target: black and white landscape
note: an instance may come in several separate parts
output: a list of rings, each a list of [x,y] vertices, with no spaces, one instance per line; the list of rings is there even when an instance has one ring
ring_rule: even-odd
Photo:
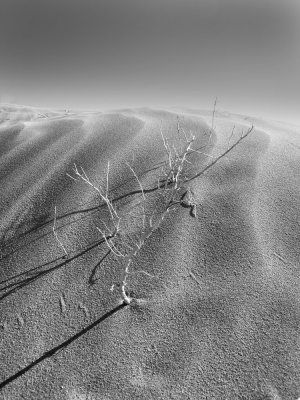
[[[31,0],[2,0],[0,6],[0,313],[0,399],[111,400],[120,399],[250,399],[297,400],[300,396],[300,225],[300,119],[299,115],[300,65],[300,6],[298,1],[178,0],[65,0],[46,2]]]

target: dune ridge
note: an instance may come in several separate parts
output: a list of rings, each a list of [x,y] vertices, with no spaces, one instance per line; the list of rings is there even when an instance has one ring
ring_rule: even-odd
[[[216,115],[213,133],[205,155],[193,156],[190,174],[198,172],[226,148],[234,125],[233,142],[253,124],[254,131],[231,152],[202,176],[189,182],[197,200],[197,217],[191,217],[188,210],[179,206],[151,236],[134,262],[133,270],[143,270],[156,278],[134,273],[130,278],[130,288],[136,296],[147,300],[143,306],[123,308],[61,351],[36,366],[3,388],[0,398],[57,399],[294,399],[300,398],[300,346],[299,337],[300,299],[299,248],[300,201],[299,168],[300,128],[219,111]],[[196,135],[195,147],[201,147],[207,140],[211,122],[211,113],[186,109],[164,110],[147,108],[114,110],[107,112],[75,112],[67,110],[41,110],[29,107],[0,105],[0,177],[1,183],[0,212],[0,381],[3,381],[120,304],[119,285],[122,280],[124,265],[108,251],[95,227],[106,210],[100,207],[96,193],[82,183],[69,178],[74,163],[82,167],[95,183],[105,185],[107,162],[110,162],[109,186],[118,211],[128,215],[129,229],[134,229],[136,203],[140,199],[139,186],[125,163],[130,162],[146,189],[155,188],[158,172],[165,158],[160,129],[170,138],[175,137],[178,117],[183,129]],[[54,205],[57,207],[57,233],[69,252],[67,259],[53,236]],[[157,206],[155,192],[149,191],[149,208]]]

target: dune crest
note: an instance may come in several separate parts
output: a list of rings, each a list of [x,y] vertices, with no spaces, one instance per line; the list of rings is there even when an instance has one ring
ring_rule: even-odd
[[[95,227],[104,214],[96,193],[89,187],[68,177],[74,164],[81,166],[95,184],[106,185],[106,167],[110,161],[109,187],[111,198],[119,211],[128,215],[128,230],[139,229],[134,224],[134,213],[141,196],[139,185],[125,163],[130,162],[145,189],[155,188],[158,174],[165,156],[160,130],[171,140],[176,140],[177,118],[185,130],[196,135],[195,146],[200,147],[207,142],[212,113],[191,110],[127,109],[108,112],[82,112],[46,110],[10,105],[0,105],[0,176],[1,184],[0,213],[0,360],[0,382],[4,381],[56,346],[72,337],[101,317],[110,314],[61,351],[39,363],[3,388],[4,397],[17,399],[25,395],[29,399],[51,398],[156,399],[211,399],[268,398],[297,399],[300,395],[299,320],[300,277],[299,270],[300,248],[300,199],[299,170],[300,128],[229,113],[216,113],[214,129],[204,154],[193,157],[189,172],[190,176],[200,171],[253,124],[255,128],[248,137],[204,174],[189,183],[198,207],[196,217],[191,216],[188,208],[179,206],[150,237],[134,262],[133,270],[142,270],[150,274],[131,274],[129,286],[136,296],[146,301],[141,307],[125,307],[114,312],[121,299],[118,289],[124,272],[122,262],[109,251]],[[69,253],[66,259],[53,234],[54,206],[57,210],[57,233]],[[149,207],[155,208],[157,199],[149,191]]]

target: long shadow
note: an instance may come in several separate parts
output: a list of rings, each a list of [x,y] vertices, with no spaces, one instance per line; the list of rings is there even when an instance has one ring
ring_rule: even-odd
[[[47,262],[41,265],[39,265],[30,269],[26,271],[15,275],[8,278],[4,280],[0,281],[0,285],[10,282],[14,280],[23,276],[30,275],[34,275],[38,269],[45,267],[50,264],[54,263],[59,260],[63,258],[61,257],[59,257],[55,259]],[[10,286],[6,286],[5,288],[0,288],[0,292],[6,288],[7,288]],[[18,283],[15,283],[11,285],[15,285]]]
[[[79,253],[72,257],[67,259],[64,261],[48,269],[36,272],[36,270],[52,263],[56,261],[57,259],[37,267],[35,267],[23,273],[7,279],[0,283],[5,283],[10,281],[18,277],[23,276],[27,274],[31,275],[28,277],[13,283],[10,283],[4,287],[0,288],[0,292],[10,289],[7,292],[0,296],[0,301],[24,287],[28,285],[38,279],[66,265],[77,258],[83,255],[104,242],[104,239],[101,240],[88,247]]]
[[[40,240],[49,235],[53,235],[53,233],[52,229],[31,240],[23,244],[9,252],[4,255],[1,256],[1,260],[3,260],[8,258],[13,254],[30,245]],[[67,226],[69,226],[78,222],[79,221],[84,219],[84,217],[79,217],[79,218],[73,221],[62,224],[57,230],[57,231]],[[52,225],[54,220],[49,220],[49,221],[40,225],[39,226],[32,230],[27,232],[28,233],[33,232],[33,231],[43,227],[52,222]],[[23,236],[25,236],[25,232],[24,234],[20,234],[18,237],[14,237],[13,240],[15,241],[19,239]],[[86,211],[93,211],[95,209],[94,208],[91,208]],[[66,216],[64,215],[56,219],[62,219]],[[2,251],[5,250],[5,245],[4,247],[0,248]],[[100,206],[94,207],[99,210]],[[101,207],[104,206],[102,204]]]
[[[104,256],[103,256],[101,260],[97,262],[97,263],[94,267],[89,278],[89,284],[92,285],[97,281],[96,274],[98,269],[102,263],[111,252],[111,250],[108,250]]]
[[[131,191],[119,196],[112,199],[112,203],[117,202],[125,198],[138,194],[146,194],[154,192],[165,187],[166,183],[169,187],[172,183],[171,181],[166,182],[166,179],[162,179],[159,185],[149,188],[143,190],[139,189]],[[58,221],[73,215],[82,214],[98,210],[107,206],[103,203],[96,206],[85,208],[78,210],[74,210],[66,213],[60,216],[57,216],[56,220]],[[36,231],[54,222],[54,218],[51,218],[35,226],[34,226],[22,233],[16,238],[14,240],[18,239]],[[127,180],[117,187],[113,188],[111,191],[119,190],[122,187],[131,182],[135,180],[135,178]],[[162,162],[150,169],[144,171],[142,175],[144,175],[154,170],[159,169],[163,162]],[[197,174],[190,179],[187,180],[187,182],[199,176],[208,169],[212,165],[209,165],[206,167]],[[6,255],[1,258],[6,258],[10,256],[14,251]],[[203,149],[203,146],[202,146],[194,150],[199,151]],[[193,154],[192,152],[187,155]]]
[[[0,297],[0,301],[12,293],[25,286],[29,284],[40,277],[51,272],[56,269],[61,267],[95,247],[99,244],[105,242],[102,240],[94,245],[86,249],[82,252],[71,258],[45,271],[38,272],[33,276],[31,276],[23,280],[9,285],[3,288],[0,288],[0,292],[13,287],[11,289]],[[112,199],[112,202],[116,202],[124,198],[137,194],[145,194],[153,192],[168,185],[172,184],[172,182],[166,179],[160,181],[160,185],[150,188],[142,190],[138,189],[122,195],[116,198]],[[105,202],[103,204],[99,205],[89,208],[81,210],[75,210],[58,217],[57,216],[57,220],[65,218],[68,216],[87,212],[95,210],[106,206]],[[101,262],[105,259],[107,255],[94,267],[89,283],[92,284],[95,282],[95,273]],[[195,178],[195,176],[199,176],[203,173],[221,158],[220,156],[212,163],[207,166],[199,173],[191,178],[187,182]],[[45,222],[39,226],[26,232],[28,233],[38,229],[43,226],[48,224],[54,220],[52,219]],[[42,266],[34,268],[35,270],[51,263],[50,262]],[[0,283],[6,282],[16,277],[14,277]],[[236,144],[230,148],[226,153],[232,148],[236,146]],[[22,274],[20,275],[26,274],[26,272]],[[55,260],[51,261],[54,262]]]
[[[103,203],[96,206],[88,208],[77,210],[71,211],[56,218],[57,221],[68,217],[74,215],[86,213],[101,209],[106,207],[106,203]],[[16,238],[15,236],[13,239],[14,241],[21,238],[42,228],[49,224],[53,225],[54,219],[49,219],[51,220],[46,221],[41,224],[32,228],[21,234]],[[137,190],[130,192],[113,199],[112,200],[112,204],[124,198],[137,194],[142,194],[142,190]],[[17,251],[24,247],[28,245],[28,243],[25,245],[20,247],[2,256],[2,259],[6,259]],[[159,189],[155,187],[150,189],[144,189],[145,194],[153,192]],[[51,232],[48,232],[33,240],[31,243],[40,239],[45,236],[46,236]],[[165,187],[163,181],[161,181],[161,187]],[[3,251],[8,244],[5,244],[2,249]],[[64,226],[68,225],[74,222],[71,222],[64,225]]]
[[[96,206],[81,209],[68,212],[56,218],[57,221],[73,215],[91,212],[106,206],[106,204],[104,203]],[[18,238],[22,237],[44,227],[49,224],[53,224],[54,219],[52,218],[30,228],[24,232],[19,235]],[[140,190],[136,190],[125,194],[119,197],[112,199],[112,203],[116,202],[121,199],[125,197],[130,196],[137,194],[141,194],[143,192]],[[111,192],[118,190],[129,183],[135,181],[135,177],[131,179],[128,179],[118,186],[111,189]],[[155,170],[160,168],[162,163],[159,163],[159,165],[147,170],[143,172],[143,176],[144,175]],[[155,187],[150,189],[145,189],[144,192],[147,193],[157,190],[159,188]]]
[[[77,210],[72,211],[63,215],[57,217],[56,219],[57,221],[66,218],[70,216],[89,212],[101,209],[106,207],[106,203],[102,203],[102,204],[89,208]],[[144,191],[144,194],[150,193],[158,190],[158,187],[148,189],[140,190],[136,190],[122,195],[118,197],[111,200],[113,204],[114,203],[124,198],[137,194],[142,194]],[[23,233],[13,240],[19,239],[24,236],[28,234],[36,231],[41,228],[42,228],[51,223],[53,226],[54,219],[51,219]],[[29,244],[42,238],[51,232],[48,232],[35,239],[31,242],[19,247],[16,249],[2,256],[2,259],[6,259],[17,251],[25,247]],[[162,179],[160,187],[161,188],[165,187],[165,183]],[[68,225],[74,222],[68,222],[64,226]],[[5,245],[2,249],[5,249]]]
[[[122,303],[102,316],[91,324],[74,335],[59,345],[45,352],[42,356],[37,359],[2,382],[0,384],[0,389],[2,389],[10,383],[12,382],[40,363],[46,359],[51,357],[60,350],[64,349],[73,342],[83,335],[114,314],[128,305],[122,301]]]

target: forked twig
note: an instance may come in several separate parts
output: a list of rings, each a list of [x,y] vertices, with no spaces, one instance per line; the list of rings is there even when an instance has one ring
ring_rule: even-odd
[[[192,193],[189,187],[181,196],[182,189],[186,187],[186,183],[191,181],[202,175],[220,160],[224,157],[252,132],[253,126],[234,143],[229,145],[234,133],[234,127],[228,140],[227,149],[215,158],[201,150],[208,146],[214,129],[214,124],[216,109],[217,97],[214,104],[209,140],[206,145],[198,149],[193,149],[192,145],[195,140],[195,136],[191,132],[188,136],[177,119],[177,131],[179,146],[173,144],[165,137],[161,127],[160,131],[163,144],[167,157],[161,169],[161,173],[157,179],[157,186],[152,190],[157,190],[164,202],[162,210],[158,211],[155,208],[151,216],[146,214],[146,193],[149,193],[144,188],[139,177],[133,167],[129,164],[127,164],[139,185],[142,196],[142,200],[135,206],[142,204],[142,227],[137,234],[136,232],[128,232],[127,224],[123,229],[123,222],[125,218],[132,218],[131,214],[127,212],[122,215],[117,212],[112,200],[109,199],[109,175],[110,163],[107,164],[106,179],[106,185],[105,190],[100,186],[93,184],[81,166],[79,170],[74,163],[73,173],[76,177],[66,174],[75,181],[81,180],[88,185],[99,194],[100,198],[105,204],[109,212],[109,223],[102,221],[103,229],[97,225],[96,228],[101,234],[108,248],[116,257],[123,258],[124,262],[124,273],[121,285],[121,293],[124,303],[129,305],[138,300],[132,298],[127,290],[128,278],[130,274],[141,273],[152,278],[157,278],[144,270],[131,271],[131,266],[134,259],[141,250],[144,245],[146,240],[156,231],[171,210],[174,210],[177,205],[186,205],[191,208],[191,215],[196,217],[196,201],[191,194],[185,199],[186,193]],[[211,162],[199,172],[195,174],[190,178],[186,178],[186,164],[192,162],[187,158],[192,154],[197,154],[213,158]],[[61,247],[65,250],[62,244],[59,240],[55,231],[56,215],[56,207],[55,210],[55,217],[53,229],[54,234]],[[195,275],[190,270],[190,276],[200,284]]]
[[[243,140],[253,131],[254,127],[253,124],[247,131],[246,133],[241,136],[240,137],[237,141],[228,148],[227,149],[226,151],[222,153],[217,157],[209,164],[202,170],[198,173],[189,178],[186,179],[186,182],[189,182],[204,174],[204,173],[214,165],[221,159],[224,157],[232,150]]]

